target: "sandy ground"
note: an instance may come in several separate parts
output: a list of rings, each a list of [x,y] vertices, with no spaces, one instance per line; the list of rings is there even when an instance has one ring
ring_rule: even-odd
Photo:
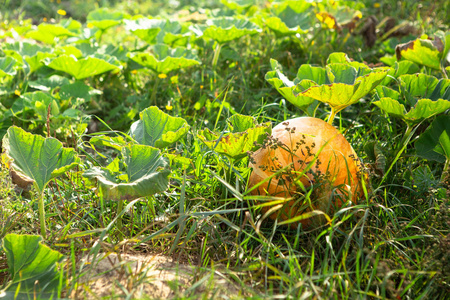
[[[108,253],[99,255],[93,262],[91,257],[85,259],[91,263],[86,263],[81,271],[85,274],[79,279],[80,285],[76,292],[72,293],[70,299],[167,299],[199,295],[200,299],[204,294],[208,299],[231,298],[237,299],[244,297],[239,287],[223,274],[216,270],[213,275],[212,270],[207,270],[189,265],[176,263],[171,257],[155,254],[124,254]]]

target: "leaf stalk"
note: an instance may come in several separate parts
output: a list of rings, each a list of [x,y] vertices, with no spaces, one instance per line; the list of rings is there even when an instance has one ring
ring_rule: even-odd
[[[45,238],[46,240],[46,231],[45,212],[44,197],[44,193],[45,192],[41,191],[39,196],[38,203],[39,216],[40,222],[41,234],[44,240]]]

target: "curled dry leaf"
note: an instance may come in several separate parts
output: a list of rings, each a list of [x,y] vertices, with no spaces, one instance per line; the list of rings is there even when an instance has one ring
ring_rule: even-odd
[[[362,36],[364,40],[366,46],[370,47],[370,48],[374,46],[377,39],[377,35],[376,31],[378,22],[377,18],[374,16],[369,16],[369,17],[365,19],[364,24],[360,31],[360,33]]]

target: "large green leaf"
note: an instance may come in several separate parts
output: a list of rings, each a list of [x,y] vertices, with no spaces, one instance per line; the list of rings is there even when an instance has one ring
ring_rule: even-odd
[[[311,87],[324,82],[325,78],[325,69],[318,67],[313,67],[309,65],[303,65],[299,70],[297,77],[293,82],[284,75],[281,70],[281,66],[275,59],[270,59],[272,70],[266,73],[265,78],[284,98],[309,115],[312,115],[315,108],[317,107],[318,103],[315,99],[303,95],[300,93]],[[296,85],[295,82],[299,82]]]
[[[101,135],[102,136],[95,136],[90,139],[89,143],[93,146],[103,146],[110,147],[117,150],[121,151],[122,148],[126,145],[127,145],[127,141],[121,136],[115,136],[113,137]]]
[[[317,85],[321,85],[327,83],[327,76],[326,71],[324,68],[312,66],[308,64],[304,64],[306,65],[300,65],[302,66],[298,69],[297,76],[294,81],[294,85],[295,84],[299,83],[304,80],[308,80],[313,81]],[[281,69],[280,66],[278,69],[282,70]]]
[[[105,199],[114,200],[131,200],[151,195],[165,191],[168,187],[168,177],[170,173],[167,163],[161,155],[159,150],[150,146],[133,144],[123,147],[122,150],[123,159],[126,169],[125,173],[118,172],[114,172],[110,169],[106,168],[94,167],[86,171],[83,176],[97,180],[102,194]],[[126,182],[121,181],[124,177]]]
[[[246,156],[248,151],[253,151],[259,147],[255,144],[261,144],[267,136],[271,134],[271,122],[257,124],[256,120],[252,117],[237,114],[227,119],[228,126],[230,130],[229,132],[216,133],[206,129],[199,132],[198,137],[203,143],[216,152],[227,156],[233,159],[240,159]]]
[[[427,98],[432,100],[445,99],[450,100],[450,79],[442,79],[438,80],[436,77],[420,73],[419,74],[403,75],[399,77],[400,87],[403,94],[405,98],[410,105],[415,105],[418,99],[423,98]]]
[[[189,30],[189,26],[183,23],[177,22],[179,21],[174,21],[166,20],[166,22],[161,25],[161,30],[157,36],[157,43],[161,43],[172,46],[186,46],[190,36],[192,36],[193,32]]]
[[[69,84],[62,85],[59,91],[59,95],[60,99],[66,100],[69,99],[73,99],[74,101],[72,102],[88,102],[91,98],[92,95],[96,94],[101,93],[100,91],[92,89],[91,87],[87,85],[80,81],[76,81],[76,82]]]
[[[311,4],[305,1],[284,1],[272,5],[272,7],[277,7],[275,10],[275,15],[289,28],[294,28],[298,26],[305,31],[309,31],[312,27],[314,23],[315,18]]]
[[[230,130],[233,133],[243,132],[249,129],[254,128],[257,124],[257,123],[254,117],[238,114],[233,114],[232,116],[227,119],[227,123]]]
[[[106,8],[100,8],[98,9],[93,11],[88,14],[87,18],[87,22],[100,29],[101,30],[105,30],[109,28],[117,25],[121,23],[125,16],[126,15],[122,12],[118,11],[111,12]]]
[[[166,74],[171,71],[189,67],[191,66],[200,64],[195,55],[189,50],[185,48],[179,47],[172,49],[166,45],[162,44],[158,44],[153,47],[153,53],[141,52],[129,53],[129,57],[136,62],[145,67],[150,69],[159,74]]]
[[[52,116],[56,116],[60,114],[59,106],[52,96],[50,94],[40,91],[35,91],[37,92],[26,93],[20,96],[20,98],[16,100],[11,108],[11,113],[17,117],[27,111],[32,110],[36,113],[37,117],[36,120],[44,122],[46,121],[48,112],[48,107],[50,104],[50,111]],[[25,119],[23,120],[30,121]],[[28,118],[31,116],[27,116]]]
[[[298,14],[304,13],[309,8],[312,6],[310,1],[298,0],[276,0],[272,2],[272,4],[271,8],[276,15],[279,15],[289,9],[295,13]]]
[[[185,46],[188,40],[188,38],[192,33],[186,25],[177,21],[173,21],[161,19],[140,18],[135,20],[125,20],[126,29],[130,31],[141,39],[150,44],[158,43],[161,44],[165,44],[173,46]]]
[[[151,106],[140,113],[140,120],[134,122],[131,126],[129,135],[133,137],[138,143],[161,148],[167,147],[181,139],[189,130],[190,127],[183,118],[173,117],[160,110],[157,106]]]
[[[34,72],[44,65],[41,61],[46,58],[54,56],[50,47],[44,47],[37,44],[33,44],[26,42],[17,42],[13,43],[5,43],[2,48],[6,55],[15,56],[17,61],[21,60],[22,64],[24,59],[29,66],[29,70],[26,70],[30,73]],[[21,58],[17,60],[17,54]]]
[[[348,106],[357,102],[377,86],[387,76],[388,69],[384,68],[373,69],[369,74],[362,76],[357,76],[358,72],[352,67],[345,69],[341,69],[337,72],[339,64],[334,64],[332,70],[336,71],[335,73],[327,72],[328,77],[332,84],[325,84],[312,87],[301,93],[301,95],[308,96],[321,102],[329,104],[336,112],[338,112]],[[349,71],[353,69],[355,71]]]
[[[56,43],[58,37],[77,36],[77,33],[72,30],[71,29],[72,24],[68,23],[60,24],[56,24],[42,23],[35,28],[37,29],[27,32],[25,36],[48,44],[52,44],[52,45]],[[71,20],[71,21],[79,24],[79,22]]]
[[[25,59],[28,64],[30,68],[29,73],[33,73],[45,65],[44,64],[43,62],[45,59],[54,57],[54,54],[46,52],[37,52],[37,54],[33,56],[29,57],[26,57]]]
[[[0,57],[0,77],[13,76],[16,74],[15,66],[17,62],[15,59],[9,56],[5,56],[7,57]]]
[[[22,42],[16,41],[18,42],[10,43],[6,43],[1,46],[5,53],[9,53],[6,51],[11,51],[9,50],[15,51],[24,57],[31,57],[35,55],[40,52],[50,52],[53,50],[49,47],[47,47],[27,42]]]
[[[307,30],[304,30],[298,25],[294,27],[288,27],[280,18],[273,16],[268,18],[264,19],[264,22],[267,27],[275,33],[277,37],[290,36],[290,35],[303,34],[307,32]]]
[[[221,0],[222,3],[230,9],[235,10],[240,13],[247,9],[251,6],[255,4],[255,1],[253,0]]]
[[[432,117],[445,111],[450,108],[450,101],[445,100],[441,99],[435,101],[428,99],[422,99],[418,100],[415,106],[411,108],[409,112],[406,112],[405,106],[399,103],[398,101],[388,97],[384,97],[378,101],[372,102],[377,106],[388,114],[401,119],[408,124],[413,125],[418,123],[425,119]]]
[[[47,138],[29,133],[18,127],[13,126],[8,129],[7,133],[3,138],[3,147],[5,151],[5,161],[9,162],[10,167],[27,177],[33,180],[39,192],[43,191],[46,185],[51,179],[60,175],[79,164],[79,159],[73,149],[67,148],[63,148],[62,143],[53,138]]]
[[[388,73],[388,74],[381,84],[384,85],[388,85],[393,79],[405,74],[413,74],[419,72],[419,66],[413,62],[411,61],[404,60],[399,62],[395,61],[393,64],[393,66]]]
[[[375,88],[376,94],[375,92],[374,99],[376,100],[380,100],[381,98],[388,97],[398,101],[401,97],[399,92],[383,85],[380,85]]]
[[[161,30],[166,21],[159,19],[140,18],[135,20],[125,20],[125,28],[141,39],[150,44],[156,43],[156,38],[158,34]]]
[[[443,41],[438,37],[431,41],[427,39],[427,36],[423,36],[423,37],[407,43],[398,45],[396,48],[396,53],[398,61],[402,58],[409,60],[418,64],[433,68],[434,69],[440,70],[441,62],[442,54],[443,56],[444,46]]]
[[[327,60],[328,64],[326,68],[314,67],[310,65],[301,65],[297,73],[297,77],[292,83],[281,71],[281,67],[276,60],[271,60],[272,70],[267,73],[265,78],[270,83],[289,101],[304,111],[310,114],[312,106],[315,110],[315,100],[328,104],[332,107],[332,117],[336,113],[348,106],[357,102],[371,91],[382,82],[387,75],[389,69],[385,68],[378,68],[372,69],[362,63],[351,61],[345,53],[332,53]]]
[[[191,30],[193,30],[198,36],[202,36],[213,39],[220,44],[223,44],[240,38],[246,35],[255,34],[262,31],[260,27],[253,23],[248,20],[244,19],[229,17],[222,17],[214,19],[209,19],[206,21],[206,25],[197,25],[191,26]]]
[[[447,160],[450,160],[450,115],[443,115],[437,117],[432,123],[430,127],[424,132],[420,136],[418,140],[416,141],[415,146],[417,153],[417,155],[429,160],[434,160],[443,163]]]
[[[42,236],[9,234],[3,238],[3,249],[6,254],[8,269],[11,279],[4,290],[0,292],[0,299],[45,299],[56,298],[59,285],[65,281],[60,281],[61,277],[63,278],[64,272],[59,266],[59,262],[63,259],[63,255],[45,245],[41,244]]]
[[[63,55],[51,60],[46,60],[46,65],[51,68],[57,70],[65,72],[73,76],[78,80],[90,77],[110,71],[115,70],[120,70],[121,66],[119,62],[113,57],[105,55],[98,58],[94,56],[90,56],[86,58],[77,60],[74,56]]]
[[[64,85],[70,84],[70,80],[66,77],[61,76],[57,75],[53,75],[47,78],[41,78],[35,81],[29,81],[29,86],[33,88],[34,89],[45,91],[49,91],[58,87]]]

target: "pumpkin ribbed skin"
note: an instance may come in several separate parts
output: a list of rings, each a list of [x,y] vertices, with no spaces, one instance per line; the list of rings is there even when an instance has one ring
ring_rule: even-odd
[[[312,210],[317,209],[331,214],[351,197],[352,202],[356,203],[362,194],[361,183],[361,165],[356,154],[351,146],[342,134],[337,129],[320,119],[309,117],[300,117],[283,122],[273,128],[271,137],[263,146],[252,155],[250,166],[253,170],[249,180],[249,188],[271,176],[277,171],[289,165],[279,176],[273,177],[251,192],[255,195],[269,195],[277,197],[290,198],[294,196],[294,200],[289,201],[279,210],[270,215],[271,219],[279,218],[286,220]],[[311,206],[304,202],[303,191],[298,182],[302,183],[307,189],[313,185],[314,189]],[[305,226],[311,225],[318,218],[310,218],[299,221]],[[309,163],[313,161],[318,152],[317,159],[306,173],[305,170]],[[264,213],[272,207],[263,207],[262,212]]]

